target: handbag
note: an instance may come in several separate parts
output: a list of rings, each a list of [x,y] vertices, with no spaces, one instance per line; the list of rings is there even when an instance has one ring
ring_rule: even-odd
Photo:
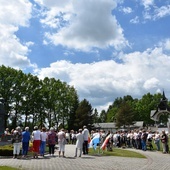
[[[64,145],[68,143],[67,142],[66,138],[63,138],[63,143]]]

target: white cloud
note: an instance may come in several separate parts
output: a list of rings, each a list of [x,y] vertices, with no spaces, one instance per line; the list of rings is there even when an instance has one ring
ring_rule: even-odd
[[[9,1],[5,0],[1,0],[0,11],[0,18],[1,24],[9,25],[22,26],[28,26],[29,22],[29,20],[28,20],[31,16],[31,3],[27,0],[13,0]]]
[[[163,48],[164,50],[169,51],[170,51],[170,39],[168,38],[166,39],[165,40],[158,43],[158,46]]]
[[[156,8],[154,12],[155,13],[153,17],[154,20],[164,17],[170,15],[170,5],[166,5],[168,6],[163,6],[159,8]]]
[[[170,56],[163,53],[162,48],[155,48],[153,49],[148,49],[143,52],[135,52],[127,54],[120,53],[119,56],[122,59],[123,63],[117,63],[113,60],[96,62],[88,64],[83,64],[79,63],[75,64],[67,61],[59,61],[52,64],[47,68],[43,68],[37,71],[37,75],[42,78],[47,77],[53,77],[62,80],[75,87],[78,92],[80,99],[85,98],[91,102],[93,107],[101,109],[102,107],[104,108],[117,97],[121,97],[127,95],[131,95],[134,97],[140,97],[148,92],[155,93],[160,89],[169,89],[169,80],[170,74],[169,70],[170,60]]]
[[[63,1],[59,0],[34,0],[35,2],[44,7],[51,8],[55,6],[56,7],[59,9],[62,9],[60,8],[64,9],[67,5],[73,3],[71,2],[75,0],[68,0],[70,1],[66,0],[61,0]]]
[[[132,13],[133,9],[132,11],[132,8],[128,7],[125,7],[120,10],[122,11],[126,14]]]
[[[136,24],[139,23],[139,17],[137,15],[136,17],[130,20],[130,23]]]
[[[153,88],[158,86],[159,84],[159,80],[158,79],[153,77],[154,78],[149,79],[144,82],[144,88],[148,90],[152,89]]]
[[[170,39],[167,39],[165,43],[165,48],[166,50],[170,50]]]
[[[149,20],[157,20],[159,19],[170,15],[170,5],[160,6],[160,7],[153,3],[155,2],[151,0],[152,1],[148,0],[150,1],[143,0],[146,1],[143,5],[145,6],[145,10],[143,11],[143,15],[144,19]]]
[[[111,46],[117,49],[120,49],[128,45],[128,43],[123,34],[123,30],[116,19],[111,13],[115,8],[117,4],[111,0],[84,0],[80,1],[71,1],[63,4],[63,8],[59,8],[56,3],[47,7],[50,9],[46,13],[45,19],[41,20],[42,23],[56,29],[56,33],[49,33],[49,32],[45,34],[46,38],[50,40],[53,44],[57,45],[61,45],[70,48],[78,50],[82,50],[84,51],[91,50],[94,48],[101,48],[103,49]],[[43,5],[48,5],[44,3]],[[62,20],[62,25],[60,24]],[[64,25],[63,23],[64,20]]]
[[[31,64],[30,60],[28,59],[27,55],[28,51],[29,53],[28,44],[25,45],[21,44],[20,40],[17,38],[15,34],[18,30],[20,26],[28,26],[29,24],[29,20],[31,17],[31,10],[32,6],[30,2],[27,0],[10,0],[12,1],[1,0],[0,9],[0,43],[1,41],[0,48],[0,64],[8,65],[8,66],[16,68],[24,68],[28,66],[34,67],[35,65]]]
[[[145,8],[145,9],[149,10],[151,5],[152,7],[154,4],[154,0],[142,0],[142,2],[141,2]]]
[[[71,16],[72,16],[73,9],[72,2],[73,4],[74,0],[69,0],[71,1],[65,0],[46,0],[35,0],[35,2],[39,4],[42,7],[43,11],[42,9],[40,12],[43,17],[40,21],[43,24],[48,26],[52,28],[59,28],[63,26],[63,22],[67,22],[69,21]]]

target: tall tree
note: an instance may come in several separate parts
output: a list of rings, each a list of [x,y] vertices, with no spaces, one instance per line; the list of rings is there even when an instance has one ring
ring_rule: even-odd
[[[69,99],[69,104],[68,108],[69,114],[67,121],[67,126],[68,124],[67,129],[70,130],[75,129],[75,128],[74,124],[75,126],[76,111],[77,110],[79,105],[79,101],[78,97],[77,92],[73,87],[69,87],[69,96],[68,101]]]
[[[89,129],[91,127],[94,121],[93,118],[93,110],[91,104],[85,99],[83,100],[79,103],[78,109],[76,111],[76,116],[75,125],[76,129],[82,128],[85,124]]]
[[[13,109],[13,101],[14,103],[13,97],[14,93],[13,92],[13,86],[15,86],[15,83],[14,83],[17,78],[18,74],[18,71],[14,69],[9,67],[5,67],[3,64],[0,68],[0,97],[2,97],[4,99],[5,103],[4,102],[5,114],[6,112],[5,117],[5,127],[9,126],[7,124],[8,117],[9,119],[11,116],[15,116],[15,113],[13,111],[14,107]]]
[[[157,94],[153,95],[149,93],[148,93],[144,95],[143,95],[142,99],[138,100],[138,102],[136,104],[135,108],[136,112],[138,115],[138,122],[139,120],[141,121],[145,121],[143,122],[147,125],[154,124],[154,121],[150,119],[150,114],[151,110],[155,110],[157,108],[157,104],[158,105],[162,95],[161,94]]]
[[[123,126],[124,127],[128,126],[134,123],[133,122],[134,113],[132,108],[128,101],[124,101],[121,105],[116,115],[116,125],[119,127]]]
[[[102,110],[99,116],[99,123],[105,123],[106,122],[107,114],[106,116],[106,111],[104,110]]]

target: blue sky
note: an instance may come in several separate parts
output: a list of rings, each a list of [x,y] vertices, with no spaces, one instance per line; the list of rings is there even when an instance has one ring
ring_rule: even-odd
[[[85,98],[92,104],[93,108],[97,108],[100,111],[107,108],[113,102],[115,98],[130,95],[135,98],[140,98],[145,94],[149,92],[153,94],[164,90],[167,98],[170,99],[170,4],[170,0],[9,0],[0,0],[0,65],[3,65],[22,70],[26,73],[31,73],[38,76],[41,79],[45,77],[53,77],[74,86],[78,93],[80,100]]]

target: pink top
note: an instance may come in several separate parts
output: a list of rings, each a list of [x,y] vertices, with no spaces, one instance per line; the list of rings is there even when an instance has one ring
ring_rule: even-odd
[[[65,137],[65,132],[64,131],[60,131],[58,134],[58,142],[63,142],[63,140]]]

